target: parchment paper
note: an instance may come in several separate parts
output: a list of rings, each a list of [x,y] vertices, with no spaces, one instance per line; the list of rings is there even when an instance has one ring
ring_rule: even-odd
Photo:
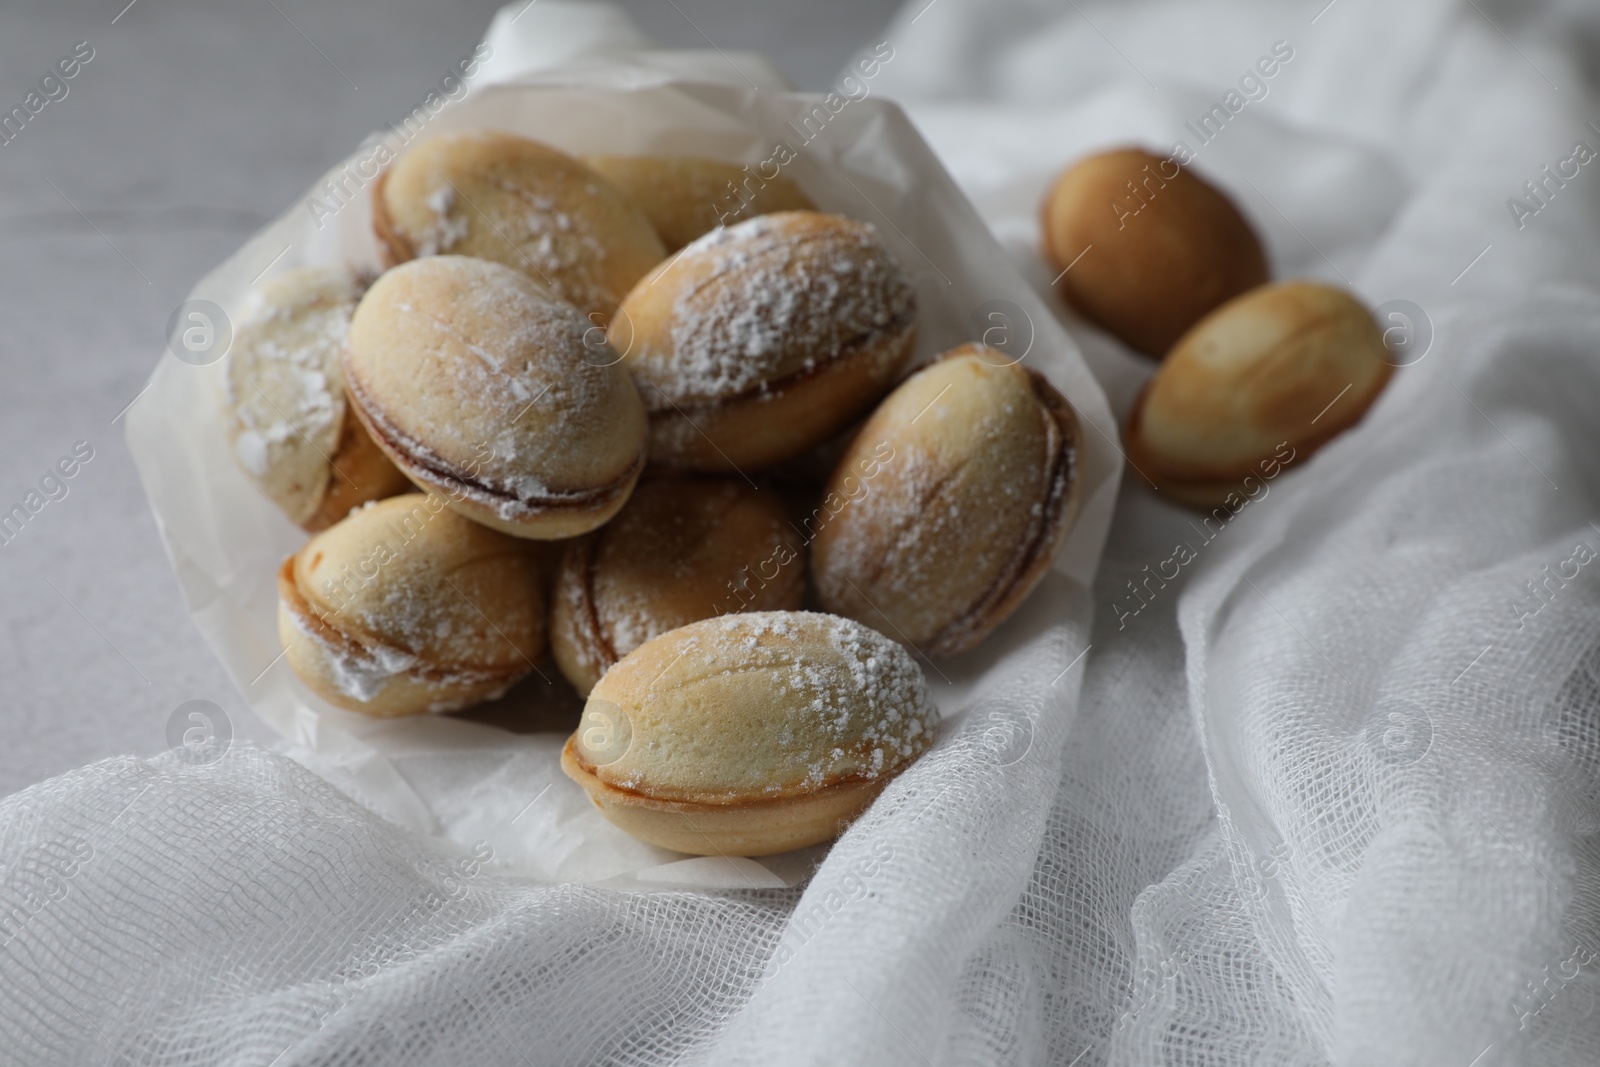
[[[477,126],[521,133],[573,153],[689,155],[759,165],[786,144],[796,157],[781,168],[822,208],[873,223],[914,280],[921,305],[915,363],[995,328],[1010,329],[1011,351],[1062,389],[1080,415],[1084,505],[1055,566],[1062,580],[1087,589],[1100,557],[1121,470],[1115,427],[1104,396],[1071,338],[1030,289],[899,108],[874,96],[868,77],[831,96],[788,92],[769,63],[746,54],[651,51],[605,22],[605,11],[576,18],[558,35],[532,36],[508,7],[485,39],[491,53],[463,98],[382,139],[397,154],[430,135]],[[225,439],[220,387],[223,361],[197,367],[166,352],[127,418],[127,437],[189,610],[254,713],[283,737],[284,748],[369,807],[415,831],[493,850],[494,863],[543,880],[712,889],[791,884],[808,873],[824,847],[764,860],[686,857],[637,842],[606,822],[558,767],[558,752],[577,715],[546,722],[544,732],[519,733],[450,715],[380,722],[334,708],[307,691],[282,659],[276,631],[275,570],[305,539],[239,470]],[[191,297],[211,300],[236,320],[256,287],[275,275],[303,265],[341,262],[377,271],[369,203],[376,135],[314,183],[298,201],[198,284]],[[944,665],[932,688],[947,718],[993,681],[990,666],[1049,619],[1085,609],[1088,597],[1062,596],[1055,580],[1035,593],[1054,599],[1045,612],[1022,612],[973,653]],[[509,705],[479,718],[516,718],[519,704]]]

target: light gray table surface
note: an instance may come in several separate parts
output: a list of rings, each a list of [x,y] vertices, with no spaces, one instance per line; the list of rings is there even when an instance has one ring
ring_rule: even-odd
[[[162,350],[166,318],[198,278],[280,211],[368,132],[403,115],[480,38],[497,0],[351,0],[322,4],[306,0],[134,0],[0,1],[0,112],[16,107],[59,60],[85,41],[94,55],[0,152],[0,513],[18,505],[79,441],[94,454],[0,551],[0,796],[106,756],[163,750],[170,713],[187,699],[211,699],[227,711],[237,736],[267,740],[268,732],[247,710],[185,612],[124,440],[120,412],[138,394]],[[829,0],[801,5],[778,0],[634,0],[623,5],[653,39],[670,46],[763,50],[801,88],[824,88],[856,47],[890,20],[894,0]]]

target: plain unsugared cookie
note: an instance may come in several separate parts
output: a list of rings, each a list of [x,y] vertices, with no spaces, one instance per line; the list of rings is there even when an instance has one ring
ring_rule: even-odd
[[[720,616],[671,631],[641,646],[614,666],[591,691],[581,722],[562,752],[562,769],[583,787],[608,820],[647,842],[695,855],[768,855],[831,840],[933,742],[938,716],[920,669],[903,648],[870,628],[840,617],[808,612],[755,612]]]
[[[601,176],[564,152],[532,140],[491,129],[438,135],[409,150],[381,176],[373,191],[374,228],[389,266],[420,257],[446,253],[490,259],[529,275],[602,325],[634,283],[667,254],[645,213]]]
[[[1056,289],[1074,309],[1133,348],[1158,359],[1202,316],[1232,297],[1268,280],[1268,266],[1260,241],[1238,208],[1220,191],[1174,161],[1137,149],[1122,149],[1088,157],[1064,172],[1047,196],[1042,209],[1043,248],[1058,274]]]
[[[617,517],[601,529],[567,544],[552,608],[551,641],[556,662],[580,694],[586,694],[613,663],[659,634],[692,622],[732,611],[798,609],[805,592],[805,551],[780,495],[752,487],[741,480],[700,478],[653,480],[640,484]]]
[[[608,337],[635,376],[651,419],[651,463],[674,468],[727,473],[758,469],[798,455],[841,430],[865,413],[887,390],[910,356],[915,333],[916,297],[909,280],[872,226],[840,216],[799,210],[761,216],[706,234],[659,267],[634,287],[610,325]]]
[[[252,480],[295,523],[310,531],[322,530],[362,503],[404,491],[410,483],[389,461],[347,408],[339,356],[353,313],[366,283],[343,266],[296,269],[269,280],[240,324],[226,358],[225,385],[228,412],[227,427],[235,459]]]
[[[543,592],[536,545],[495,532],[456,514],[437,495],[407,494],[368,505],[312,539],[284,563],[278,575],[279,633],[290,666],[310,689],[337,706],[378,717],[454,711],[498,696],[532,670],[546,643]]]
[[[490,261],[457,256],[435,256],[398,266],[381,277],[363,298],[352,321],[344,359],[346,387],[352,404],[375,441],[415,484],[442,494],[465,516],[516,536],[549,540],[575,536],[601,525],[621,508],[643,468],[646,443],[646,414],[632,379],[599,332],[578,311],[523,274]]]
[[[948,352],[900,385],[860,429],[827,485],[822,524],[813,544],[813,573],[818,599],[825,609],[864,622],[931,658],[950,657],[976,646],[1021,604],[1042,578],[1074,522],[1082,495],[1077,466],[1078,427],[1071,405],[1042,376],[981,345],[969,344]]]
[[[1124,432],[1129,463],[1162,493],[1194,507],[1211,508],[1259,495],[1260,485],[1360,420],[1390,379],[1394,369],[1380,330],[1367,308],[1344,290],[1308,281],[1263,286],[1226,303],[1201,321],[1179,341],[1137,400]]]

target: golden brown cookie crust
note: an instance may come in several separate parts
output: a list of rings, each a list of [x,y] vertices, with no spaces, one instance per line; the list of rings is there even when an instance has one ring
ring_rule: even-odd
[[[817,597],[824,608],[878,627],[929,659],[955,656],[976,646],[1015,610],[1042,579],[1076,519],[1082,493],[1078,467],[1079,429],[1072,407],[1042,376],[981,345],[965,345],[948,352],[907,379],[861,428],[830,479],[824,498],[826,509],[812,546]]]
[[[1139,476],[1165,494],[1194,506],[1213,506],[1245,488],[1245,479],[1270,479],[1287,466],[1304,460],[1327,442],[1362,419],[1394,373],[1376,323],[1361,304],[1344,291],[1315,283],[1290,282],[1258,288],[1216,309],[1184,336],[1140,393],[1128,417],[1123,435],[1129,462]]]
[[[799,609],[805,594],[805,549],[789,521],[786,503],[776,494],[729,479],[673,478],[642,483],[618,517],[601,529],[567,543],[552,609],[552,646],[563,673],[579,692],[586,695],[608,668],[638,645],[673,628],[730,611]]]
[[[748,166],[695,157],[595,155],[581,157],[582,161],[614,184],[646,213],[671,254],[720,225],[729,225],[754,216],[792,210],[815,210],[815,205],[798,186],[780,173],[768,179]]]
[[[769,854],[827,840],[933,743],[938,717],[920,670],[905,649],[867,626],[821,613],[780,611],[725,615],[662,634],[622,659],[596,686],[563,755],[563,769],[582,785],[607,818],[647,841],[694,853]]]
[[[1185,166],[1135,147],[1101,153],[1077,162],[1057,179],[1040,208],[1045,257],[1060,274],[1055,286],[1064,300],[1082,315],[1137,350],[1159,360],[1200,317],[1235,296],[1269,280],[1265,249],[1249,223],[1230,198]]]
[[[436,135],[407,150],[373,185],[373,227],[385,258],[391,266],[423,255],[460,254],[494,261],[532,277],[585,314],[608,318],[632,285],[667,254],[646,214],[606,179],[571,156],[541,142],[495,130],[479,129]]]
[[[607,333],[633,372],[650,415],[652,462],[662,467],[727,473],[759,469],[799,455],[853,423],[885,393],[910,356],[915,336],[916,296],[907,278],[871,226],[838,216],[798,210],[761,216],[705,236],[659,267],[629,294]]]
[[[490,261],[442,255],[405,263],[378,279],[356,310],[342,358],[349,401],[374,442],[413,481],[446,497],[457,511],[512,536],[549,540],[577,535],[604,523],[623,505],[646,462],[647,422],[644,407],[631,378],[590,322],[528,277]]]

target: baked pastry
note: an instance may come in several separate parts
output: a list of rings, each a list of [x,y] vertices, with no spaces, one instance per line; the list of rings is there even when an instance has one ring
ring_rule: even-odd
[[[381,452],[346,406],[339,355],[354,309],[365,287],[365,281],[343,267],[292,270],[267,282],[238,326],[225,366],[226,425],[235,459],[255,483],[295,523],[310,531],[322,530],[360,504],[403,491],[409,483]]]
[[[917,306],[912,286],[872,226],[839,216],[799,210],[762,216],[706,234],[648,275],[631,291],[608,330],[609,339],[634,374],[650,416],[651,460],[666,467],[726,473],[753,470],[798,455],[849,425],[882,396],[911,355]]]
[[[645,463],[646,418],[632,379],[578,311],[523,274],[490,261],[457,256],[436,256],[402,265],[383,275],[366,294],[353,317],[344,356],[345,388],[356,411],[378,445],[415,484],[446,496],[451,506],[472,519],[520,537],[555,539],[582,534],[608,520],[623,505]]]
[[[799,609],[805,594],[805,550],[781,496],[732,479],[665,479],[641,483],[617,517],[601,529],[567,543],[552,609],[552,647],[557,664],[579,693],[584,695],[617,660],[663,632],[715,615],[744,610]]]
[[[539,142],[497,131],[475,130],[436,136],[409,150],[380,176],[373,193],[374,228],[389,267],[422,256],[450,253],[488,259],[525,273],[602,324],[635,282],[667,254],[646,214],[610,183],[572,157]]]
[[[1162,493],[1189,505],[1208,509],[1227,503],[1233,511],[1288,465],[1305,459],[1324,443],[1361,419],[1394,372],[1380,329],[1367,309],[1344,290],[1317,283],[1290,282],[1261,287],[1237,298],[1207,316],[1179,341],[1137,400],[1124,433],[1129,463]]]
[[[816,207],[794,182],[776,172],[770,179],[749,167],[704,158],[600,155],[581,157],[583,162],[617,187],[645,212],[670,253],[676,251],[718,226],[729,225],[754,216],[792,210],[812,210]]]
[[[817,599],[826,610],[860,620],[931,658],[954,656],[975,646],[1016,609],[1042,578],[1076,518],[1081,496],[1077,461],[1078,427],[1071,405],[1041,375],[970,343],[953,350],[909,378],[886,399],[859,432],[830,480],[819,514],[812,560]]]
[[[1045,254],[1059,275],[1055,286],[1064,300],[1085,317],[1140,352],[1160,359],[1187,329],[1223,302],[1269,280],[1265,252],[1250,225],[1227,196],[1177,162],[1139,149],[1122,149],[1088,157],[1064,172],[1045,198],[1042,221]]]
[[[932,742],[938,718],[919,667],[901,647],[867,627],[833,616],[807,612],[753,612],[703,620],[659,636],[622,659],[594,686],[581,721],[562,751],[562,769],[583,787],[608,820],[647,842],[686,853],[757,856],[782,852],[832,839]]]
[[[312,691],[337,706],[380,718],[452,711],[498,696],[531,671],[545,644],[545,621],[536,545],[496,532],[453,513],[440,496],[411,493],[370,504],[308,541],[278,572],[279,632],[291,668]]]

